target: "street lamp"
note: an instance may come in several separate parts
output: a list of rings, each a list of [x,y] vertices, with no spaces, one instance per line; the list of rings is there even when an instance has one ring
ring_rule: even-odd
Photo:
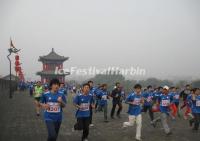
[[[20,51],[20,49],[16,49],[13,45],[13,43],[10,48],[8,50],[9,53],[7,57],[9,61],[10,65],[9,71],[10,69],[9,80],[9,96],[10,100],[12,97],[12,92],[11,88],[12,90],[11,76],[11,59],[9,58],[12,53],[16,53]]]

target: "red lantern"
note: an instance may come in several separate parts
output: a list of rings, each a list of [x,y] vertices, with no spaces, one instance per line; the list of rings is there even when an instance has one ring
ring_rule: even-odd
[[[20,74],[18,75],[22,74],[22,70],[20,66],[18,69],[20,70],[16,73]]]
[[[18,73],[21,73],[22,71],[21,67],[19,65],[18,69]]]
[[[19,60],[19,55],[15,55],[15,60]]]
[[[15,66],[19,66],[20,64],[19,60],[16,60],[15,62]]]
[[[15,69],[16,72],[19,72],[19,66],[16,66]]]

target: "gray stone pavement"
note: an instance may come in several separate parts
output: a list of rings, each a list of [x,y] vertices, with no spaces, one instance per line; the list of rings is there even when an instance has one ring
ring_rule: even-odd
[[[46,141],[47,133],[45,125],[42,116],[36,118],[34,106],[33,98],[28,95],[28,92],[15,92],[13,99],[9,99],[4,95],[4,97],[1,97],[0,104],[0,141]],[[110,123],[103,123],[103,113],[98,113],[94,114],[94,121],[95,127],[91,128],[89,138],[90,141],[133,141],[135,136],[135,127],[132,127],[124,129],[121,128],[124,121],[127,121],[127,116],[126,112],[128,107],[125,104],[124,107],[121,119],[117,119],[113,120],[109,119]],[[181,119],[177,118],[176,121],[170,121],[170,125],[172,128],[173,134],[168,137],[165,135],[161,125],[159,123],[155,129],[149,123],[148,114],[143,114],[143,122],[142,137],[143,141],[200,141],[200,132],[194,133],[189,127],[188,121]],[[58,141],[79,141],[81,137],[81,132],[72,132],[72,128],[76,120],[74,116],[75,108],[73,107],[71,98],[72,97],[68,98],[68,102],[67,106],[64,110],[64,119],[59,134]],[[4,93],[6,92],[1,92],[1,94]],[[110,112],[110,105],[109,110]]]

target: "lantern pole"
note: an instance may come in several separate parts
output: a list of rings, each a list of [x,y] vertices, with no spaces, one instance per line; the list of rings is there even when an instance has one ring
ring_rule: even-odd
[[[8,53],[7,57],[9,61],[9,73],[10,71],[9,76],[9,97],[11,100],[12,96],[12,88],[11,75],[11,61],[10,57],[12,53],[16,53],[20,51],[20,49],[16,49],[12,42],[11,38],[10,40],[10,48],[8,49],[9,55]]]
[[[12,87],[11,84],[12,86],[11,79],[11,62],[10,58],[9,58],[12,52],[10,51],[9,50],[9,55],[7,57],[9,61],[9,73],[10,71],[9,76],[9,97],[11,100],[12,96],[12,89],[11,91]]]

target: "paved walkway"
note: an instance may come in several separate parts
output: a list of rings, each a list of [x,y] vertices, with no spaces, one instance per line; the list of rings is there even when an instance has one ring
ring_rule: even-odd
[[[33,98],[29,96],[27,92],[16,92],[13,97],[13,99],[3,98],[1,96],[0,104],[0,108],[1,112],[0,117],[0,141],[45,141],[47,136],[46,128],[42,117],[36,117],[35,112],[33,101]],[[135,127],[131,127],[126,129],[122,129],[122,123],[127,120],[127,116],[126,112],[127,110],[127,106],[124,107],[121,119],[110,120],[109,124],[103,122],[103,113],[98,113],[94,115],[94,121],[95,127],[91,128],[90,133],[89,140],[94,141],[133,141],[135,134]],[[149,123],[148,115],[143,113],[143,128],[142,133],[143,137],[143,141],[200,141],[200,131],[197,133],[193,133],[189,127],[188,122],[182,119],[177,119],[177,121],[171,121],[170,123],[173,131],[173,135],[169,137],[166,137],[160,124],[154,129]],[[81,137],[81,132],[72,132],[71,130],[75,122],[74,114],[75,110],[70,99],[64,111],[64,119],[61,127],[59,136],[57,141],[79,141]]]

